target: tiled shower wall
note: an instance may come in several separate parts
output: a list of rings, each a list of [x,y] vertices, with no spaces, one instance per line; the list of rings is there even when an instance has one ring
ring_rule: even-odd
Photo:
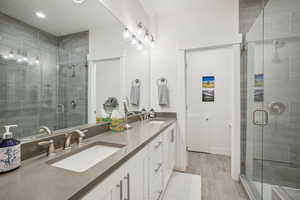
[[[34,59],[38,56],[41,62],[40,65],[30,65],[10,60],[5,60],[0,56],[0,133],[4,132],[3,126],[9,124],[17,124],[20,126],[13,131],[17,137],[25,137],[37,134],[38,130],[41,125],[45,125],[55,130],[66,127],[69,125],[78,125],[86,123],[86,103],[81,103],[87,101],[86,88],[79,92],[71,87],[75,87],[67,77],[62,87],[61,68],[64,68],[64,60],[68,60],[68,65],[71,63],[86,63],[86,59],[88,42],[88,34],[84,33],[61,37],[59,38],[5,15],[0,13],[0,54],[3,55],[8,54],[10,50],[27,52],[28,57]],[[69,113],[67,108],[63,110],[57,108],[60,103],[66,103],[63,99],[68,99],[75,94],[75,90],[77,95],[83,99],[74,110],[83,114],[74,119],[70,117],[74,115]],[[87,80],[85,67],[84,70],[78,71],[76,80],[77,84],[86,85]],[[64,115],[64,121],[74,121],[71,123],[60,123],[60,115]],[[69,55],[65,59],[63,55]],[[71,89],[73,92],[66,92]]]
[[[83,33],[78,33],[61,37],[59,39],[59,98],[59,104],[64,104],[64,112],[59,114],[59,124],[60,128],[70,127],[87,123],[87,96],[88,88],[87,81],[88,77],[87,68],[87,61],[86,57],[88,53],[89,46],[88,39],[88,32],[81,32]]]

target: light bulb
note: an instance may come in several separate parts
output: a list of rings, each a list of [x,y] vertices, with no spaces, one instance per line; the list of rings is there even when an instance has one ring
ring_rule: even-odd
[[[12,51],[10,51],[9,56],[8,54],[9,59],[13,59],[15,56],[14,57],[14,52]]]
[[[148,33],[146,33],[144,39],[144,40],[146,43],[150,41],[150,37]]]
[[[35,61],[35,64],[40,64],[39,58],[37,57]]]
[[[46,16],[44,13],[40,12],[36,12],[35,15],[39,18],[43,19],[47,17]]]
[[[3,59],[7,60],[8,58],[9,60],[9,56],[7,55],[3,55],[3,57],[2,55]]]
[[[25,56],[24,58],[23,56],[23,61],[27,62],[28,60],[29,59]]]
[[[141,23],[138,24],[137,33],[139,35],[141,35],[143,31],[143,27]]]
[[[136,40],[136,36],[133,35],[132,37],[131,44],[134,45],[138,43],[137,38]]]
[[[20,56],[17,60],[18,63],[22,63],[23,62],[23,58]]]
[[[151,48],[154,48],[155,46],[155,42],[153,38],[150,43]]]
[[[30,65],[33,65],[33,61],[29,60],[31,61],[28,61],[29,66]]]
[[[74,3],[80,4],[84,2],[86,0],[73,0]]]
[[[139,41],[137,47],[140,51],[141,50],[143,49],[143,45],[142,45],[141,41]]]
[[[129,28],[125,28],[123,32],[123,37],[124,39],[128,39],[130,37],[130,33],[128,29]]]

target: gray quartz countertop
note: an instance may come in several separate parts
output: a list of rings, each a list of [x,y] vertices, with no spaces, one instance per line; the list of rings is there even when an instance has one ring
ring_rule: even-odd
[[[22,167],[9,173],[3,174],[0,175],[0,200],[57,200],[78,199],[96,185],[102,181],[121,165],[172,124],[177,120],[174,118],[160,118],[166,122],[162,124],[151,124],[147,121],[143,122],[136,122],[131,124],[133,128],[123,132],[118,133],[109,131],[85,140],[83,146],[79,147],[75,144],[71,151],[67,152],[61,149],[57,149],[57,154],[53,157],[49,158],[44,155],[41,155],[22,162]],[[80,150],[86,146],[96,142],[104,142],[116,144],[125,145],[121,150],[92,167],[86,171],[79,173],[51,166],[49,163],[53,160],[61,158]]]

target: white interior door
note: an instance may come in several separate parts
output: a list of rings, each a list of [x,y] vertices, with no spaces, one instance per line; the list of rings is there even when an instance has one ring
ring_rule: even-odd
[[[233,51],[231,47],[225,47],[221,48],[209,49],[186,52],[187,72],[187,102],[188,106],[187,113],[187,142],[188,150],[192,151],[213,153],[220,154],[230,154],[230,146],[232,109],[232,92],[233,82],[232,78],[233,68]],[[215,97],[214,102],[203,102],[202,97],[202,90],[206,90],[202,86],[202,76],[215,76],[215,82],[214,91]]]
[[[95,85],[96,91],[96,116],[100,117],[99,116],[101,113],[102,106],[105,100],[109,97],[115,97],[119,100],[119,104],[121,101],[122,93],[121,89],[122,77],[122,73],[120,59],[109,59],[111,60],[106,60],[100,61],[96,63],[96,87]]]

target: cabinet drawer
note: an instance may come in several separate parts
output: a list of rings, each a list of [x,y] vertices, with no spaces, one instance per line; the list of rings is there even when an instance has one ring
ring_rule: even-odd
[[[157,180],[163,181],[162,180],[163,164],[164,163],[158,163],[155,165],[151,166],[151,168],[149,168],[150,172],[149,170],[149,175],[150,183],[152,183],[152,184]]]
[[[150,200],[160,200],[163,194],[162,183],[161,179],[157,179],[153,181],[151,185],[152,188],[150,190]]]
[[[149,150],[150,155],[154,153],[160,153],[163,145],[163,140],[162,135],[160,135],[156,137],[149,145],[150,149]]]

